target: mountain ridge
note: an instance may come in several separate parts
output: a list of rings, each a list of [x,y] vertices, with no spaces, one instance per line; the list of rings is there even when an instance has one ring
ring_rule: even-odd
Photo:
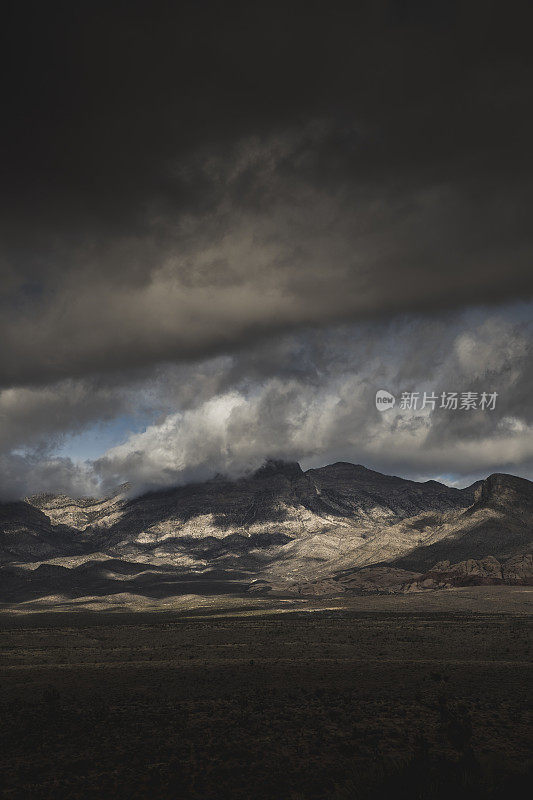
[[[122,486],[104,498],[71,499],[63,495],[41,494],[17,503],[0,504],[0,562],[3,579],[0,600],[16,602],[45,593],[72,596],[129,590],[144,593],[181,592],[194,583],[195,591],[216,591],[312,593],[383,591],[415,591],[459,585],[461,580],[529,581],[532,566],[526,557],[532,552],[533,484],[525,479],[498,472],[461,490],[436,481],[419,482],[375,472],[361,465],[340,462],[303,471],[297,462],[268,461],[251,475],[233,480],[218,475],[211,480],[128,497],[128,486]]]

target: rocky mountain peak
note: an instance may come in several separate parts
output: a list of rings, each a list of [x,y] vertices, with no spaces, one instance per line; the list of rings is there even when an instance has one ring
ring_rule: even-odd
[[[254,474],[254,478],[268,478],[277,476],[281,476],[290,479],[300,479],[304,474],[299,463],[275,459],[268,459]]]
[[[518,507],[523,510],[527,509],[533,509],[533,491],[531,481],[508,474],[500,473],[494,473],[480,483],[475,492],[475,504],[494,507]]]
[[[189,593],[200,590],[222,592],[242,591],[257,579],[284,591],[311,582],[317,592],[340,589],[336,576],[343,575],[341,591],[400,591],[405,583],[418,589],[472,581],[520,582],[530,580],[531,560],[515,562],[516,558],[530,557],[532,537],[533,483],[510,475],[497,474],[462,490],[433,481],[419,482],[377,472],[359,465],[341,462],[303,472],[299,463],[270,458],[254,474],[235,479],[224,476],[129,498],[123,487],[104,498],[72,498],[44,494],[27,502],[0,504],[0,597],[23,599],[48,595],[92,595],[95,591],[144,593]]]

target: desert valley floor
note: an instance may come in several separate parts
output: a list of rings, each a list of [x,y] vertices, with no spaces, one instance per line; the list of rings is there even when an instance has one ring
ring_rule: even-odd
[[[324,600],[278,603],[262,598],[234,603],[217,612],[201,606],[182,611],[14,614],[0,614],[0,652],[1,774],[0,797],[13,799],[133,798],[211,800],[344,800],[362,798],[516,798],[525,796],[531,777],[529,770],[531,588],[482,586],[423,595],[346,598],[336,604]]]

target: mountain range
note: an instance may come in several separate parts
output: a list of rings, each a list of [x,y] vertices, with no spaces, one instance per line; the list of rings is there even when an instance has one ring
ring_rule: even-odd
[[[233,481],[220,475],[208,481],[130,497],[125,485],[104,499],[74,499],[61,495],[44,494],[0,505],[0,602],[9,605],[35,601],[115,595],[166,598],[179,595],[264,594],[296,596],[410,592],[475,584],[531,584],[533,580],[533,482],[507,474],[494,474],[461,490],[435,481],[417,482],[379,473],[361,466],[343,462],[305,471],[296,463],[270,461],[253,474]]]

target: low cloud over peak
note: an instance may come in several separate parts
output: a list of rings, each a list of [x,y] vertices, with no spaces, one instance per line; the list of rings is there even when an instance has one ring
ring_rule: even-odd
[[[375,322],[282,336],[237,354],[188,365],[160,368],[154,372],[131,375],[122,383],[61,383],[45,390],[7,390],[0,394],[0,405],[11,437],[5,446],[18,446],[16,456],[4,457],[3,497],[50,489],[51,476],[66,493],[101,494],[128,480],[133,493],[210,478],[219,473],[235,477],[255,470],[268,458],[302,462],[305,468],[339,460],[358,462],[379,470],[422,479],[443,477],[461,483],[499,470],[531,476],[533,467],[532,407],[529,399],[533,391],[531,325],[518,319],[521,307],[510,307],[505,314],[482,311],[428,318],[406,317],[386,325]],[[91,462],[79,457],[72,463],[56,444],[105,419],[113,420],[126,414],[140,422],[133,433],[121,426],[118,440]],[[441,394],[473,392],[479,401],[483,393],[498,393],[494,408],[441,408]],[[396,395],[395,408],[382,412],[376,409],[375,394],[381,388]],[[403,393],[417,393],[419,402],[415,408],[401,407]],[[435,408],[422,406],[424,393],[439,398]],[[51,438],[53,414],[56,420],[55,436]],[[81,417],[76,417],[75,389]]]
[[[533,78],[526,27],[488,5],[390,2],[328,7],[250,3],[235,13],[215,3],[206,15],[195,5],[129,3],[126,9],[98,3],[53,15],[38,2],[13,9],[5,26],[9,80],[0,135],[6,159],[0,220],[0,387],[2,496],[31,492],[53,479],[76,492],[131,478],[140,487],[226,470],[235,473],[271,455],[324,462],[342,451],[343,457],[414,474],[465,473],[499,461],[526,470],[529,456],[532,269],[530,86]],[[440,382],[475,391],[489,387],[500,392],[498,413],[488,416],[380,417],[371,402],[374,390],[433,386]],[[69,441],[102,424],[122,430],[92,466],[82,451],[68,454]],[[136,418],[131,438],[124,442],[124,419]]]

